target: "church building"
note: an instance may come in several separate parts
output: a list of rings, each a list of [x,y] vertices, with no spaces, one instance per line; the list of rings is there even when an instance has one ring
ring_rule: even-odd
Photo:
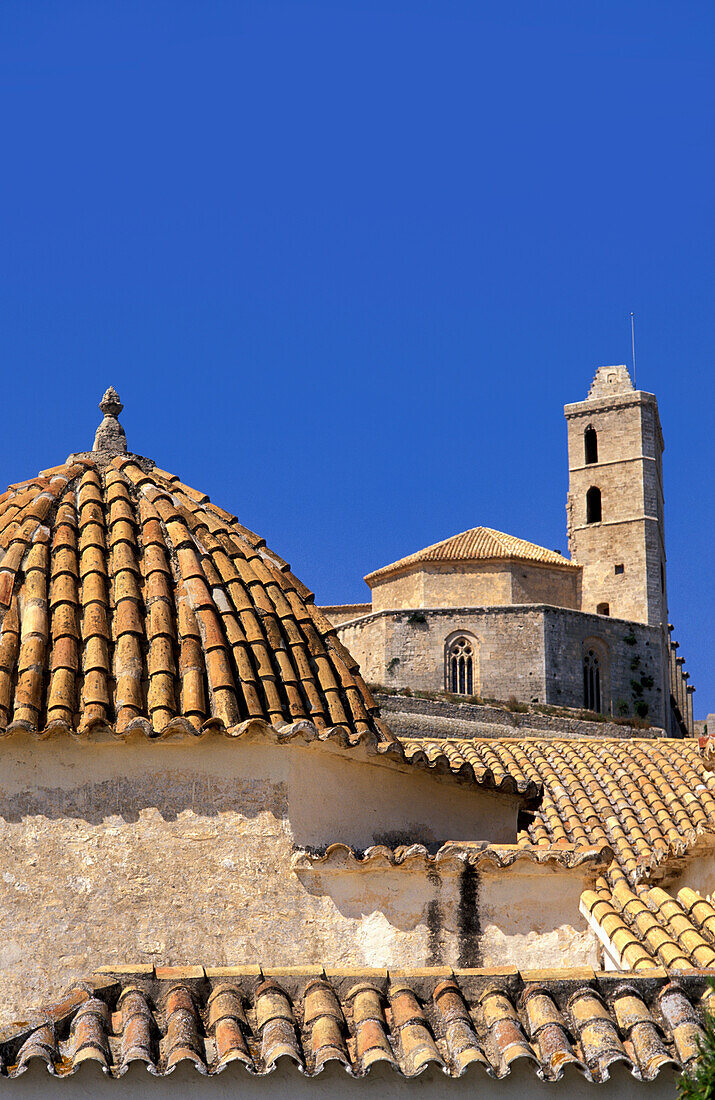
[[[660,431],[655,397],[633,389],[625,368],[600,368],[586,401],[569,406],[569,558],[489,529],[475,528],[370,574],[371,606],[323,612],[288,563],[238,518],[178,476],[128,448],[118,393],[107,390],[94,446],[9,487],[0,497],[0,1072],[8,1097],[306,1097],[319,1095],[541,1097],[673,1097],[678,1075],[695,1067],[706,1014],[715,1006],[715,777],[709,740],[691,737],[686,678],[670,644],[667,617]],[[478,702],[513,695],[539,712]],[[426,689],[421,696],[372,689],[366,682]]]
[[[489,528],[477,527],[443,540],[367,574],[371,603],[323,608],[370,683],[385,688],[576,708],[608,715],[642,719],[676,737],[693,735],[692,688],[668,624],[662,456],[664,445],[655,395],[635,389],[626,366],[599,367],[585,400],[565,406],[568,435],[569,487],[567,501],[567,529],[570,557]]]

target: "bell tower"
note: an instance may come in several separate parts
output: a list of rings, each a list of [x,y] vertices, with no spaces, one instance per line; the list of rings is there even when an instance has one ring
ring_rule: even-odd
[[[635,389],[626,366],[599,366],[586,400],[564,406],[568,432],[569,486],[567,501],[568,542],[572,558],[583,566],[581,610],[664,627],[668,626],[662,468],[663,440],[655,395]]]

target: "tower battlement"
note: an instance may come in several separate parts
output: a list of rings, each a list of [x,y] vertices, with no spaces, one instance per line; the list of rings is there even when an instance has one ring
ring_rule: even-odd
[[[602,366],[597,369],[586,400],[605,397],[615,394],[634,392],[634,386],[627,365],[615,365],[613,366]]]

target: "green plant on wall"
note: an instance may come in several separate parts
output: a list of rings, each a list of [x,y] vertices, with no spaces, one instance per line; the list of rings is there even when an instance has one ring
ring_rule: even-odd
[[[712,1014],[706,1013],[704,1021],[704,1034],[699,1043],[699,1054],[696,1062],[691,1072],[682,1074],[679,1084],[679,1100],[715,1100],[715,1027]],[[710,982],[712,988],[714,983]]]
[[[643,697],[644,691],[648,691],[653,687],[654,679],[645,670],[641,671],[641,657],[634,655],[629,662],[631,671],[635,674],[630,680],[631,696],[631,708],[628,707],[624,700],[619,700],[617,707],[619,714],[624,715],[632,708],[632,712],[644,719],[649,714],[649,706]],[[630,646],[637,645],[637,638],[632,628],[623,638],[624,643]],[[626,710],[621,709],[622,703],[626,706]]]

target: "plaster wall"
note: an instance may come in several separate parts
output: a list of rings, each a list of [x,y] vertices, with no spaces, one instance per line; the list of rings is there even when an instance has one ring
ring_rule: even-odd
[[[437,884],[429,864],[361,879],[364,890],[350,905],[302,880],[291,868],[295,850],[341,841],[361,847],[374,842],[402,843],[418,839],[434,847],[449,839],[515,839],[517,799],[466,788],[450,779],[374,765],[320,745],[241,744],[216,735],[204,741],[148,742],[140,736],[129,743],[78,741],[59,736],[42,742],[18,734],[2,744],[3,787],[0,796],[0,842],[4,854],[0,890],[0,972],[3,1022],[11,1020],[99,966],[132,963],[235,965],[246,962],[270,965],[410,966],[433,955],[434,929],[444,919],[433,906]],[[452,965],[476,947],[470,930],[457,925],[457,941],[445,940],[439,961]],[[445,914],[459,907],[460,878],[454,876],[443,889]]]
[[[558,968],[567,957],[571,966],[599,967],[599,940],[579,913],[580,896],[597,873],[587,865],[573,869],[547,864],[538,865],[524,859],[503,870],[488,862],[485,870],[455,860],[433,866],[425,873],[404,865],[395,867],[345,866],[298,869],[297,874],[307,890],[332,899],[339,912],[352,917],[372,912],[373,965],[390,967],[396,928],[413,928],[420,941],[418,959],[428,966]]]
[[[522,865],[518,874],[508,875],[484,872],[478,875],[478,912],[480,925],[479,946],[482,967],[512,965],[515,958],[532,959],[531,966],[539,968],[559,968],[567,958],[570,966],[585,966],[600,970],[598,940],[585,921],[574,920],[573,914],[579,911],[580,895],[586,887],[585,877],[572,872],[566,875],[556,867]]]
[[[693,847],[686,852],[684,857],[663,880],[661,885],[675,896],[680,889],[688,887],[710,900],[715,894],[715,849],[714,838],[706,834],[698,839]]]

